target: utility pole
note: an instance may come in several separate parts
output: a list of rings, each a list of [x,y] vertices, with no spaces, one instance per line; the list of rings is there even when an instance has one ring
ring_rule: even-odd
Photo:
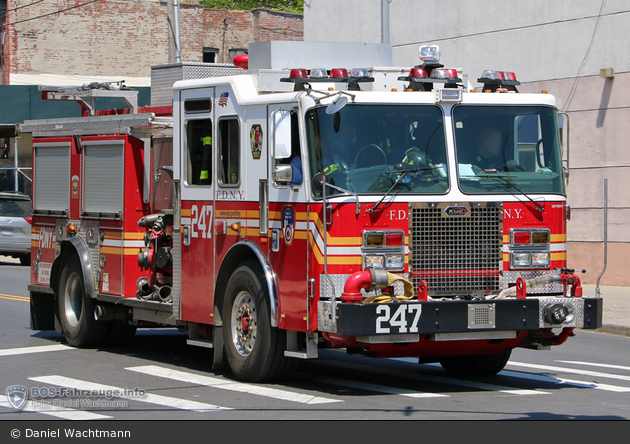
[[[167,0],[167,16],[169,39],[169,63],[181,63],[181,48],[180,43],[179,20],[179,7],[178,0]]]

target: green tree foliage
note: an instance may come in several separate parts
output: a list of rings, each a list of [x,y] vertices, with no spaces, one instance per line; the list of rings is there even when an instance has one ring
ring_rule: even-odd
[[[303,14],[304,0],[200,0],[199,3],[207,8],[219,9],[242,10],[249,10],[261,7],[276,10]]]

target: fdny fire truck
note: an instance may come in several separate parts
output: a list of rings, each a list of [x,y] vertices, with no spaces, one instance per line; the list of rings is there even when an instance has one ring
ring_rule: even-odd
[[[33,136],[32,264],[30,277],[31,327],[36,330],[55,329],[77,348],[133,337],[137,328],[165,327],[187,332],[187,343],[212,349],[214,369],[228,368],[241,381],[266,381],[287,376],[299,359],[317,358],[319,349],[334,348],[373,357],[417,357],[420,363],[439,362],[447,372],[462,374],[495,374],[504,368],[514,347],[548,349],[574,336],[574,330],[601,327],[602,299],[583,295],[579,274],[567,265],[566,228],[570,215],[565,189],[567,179],[556,100],[551,94],[520,94],[514,73],[485,70],[474,90],[463,72],[442,66],[438,46],[420,47],[420,64],[411,68],[368,65],[370,57],[379,56],[380,46],[356,45],[353,50],[303,42],[263,42],[250,45],[249,54],[236,60],[242,73],[185,79],[170,84],[168,104],[138,108],[133,92],[120,85],[87,85],[73,89],[43,90],[44,98],[77,100],[84,107],[84,117],[25,122],[20,131]],[[95,111],[94,99],[116,93],[131,105],[123,110]],[[299,49],[300,57],[286,49],[274,51],[276,43]]]

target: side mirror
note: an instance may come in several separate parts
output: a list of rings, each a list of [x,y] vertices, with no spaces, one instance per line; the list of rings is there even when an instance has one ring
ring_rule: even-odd
[[[280,164],[275,166],[274,171],[274,179],[276,183],[281,184],[286,184],[290,183],[293,179],[293,167],[290,165]]]
[[[313,192],[313,193],[317,195],[322,193],[323,192],[324,184],[326,181],[326,175],[322,173],[317,173],[312,179],[311,184]]]

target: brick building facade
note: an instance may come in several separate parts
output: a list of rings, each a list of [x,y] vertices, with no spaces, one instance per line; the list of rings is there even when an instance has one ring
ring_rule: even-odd
[[[169,62],[169,29],[166,0],[51,0],[44,2],[33,2],[29,0],[7,0],[2,55],[2,84],[11,84],[11,74],[50,74],[137,77],[149,77],[151,66]],[[245,50],[250,42],[270,40],[303,40],[303,15],[259,8],[248,11],[205,9],[196,2],[179,1],[181,56],[182,62],[203,62],[230,63],[232,56]]]

